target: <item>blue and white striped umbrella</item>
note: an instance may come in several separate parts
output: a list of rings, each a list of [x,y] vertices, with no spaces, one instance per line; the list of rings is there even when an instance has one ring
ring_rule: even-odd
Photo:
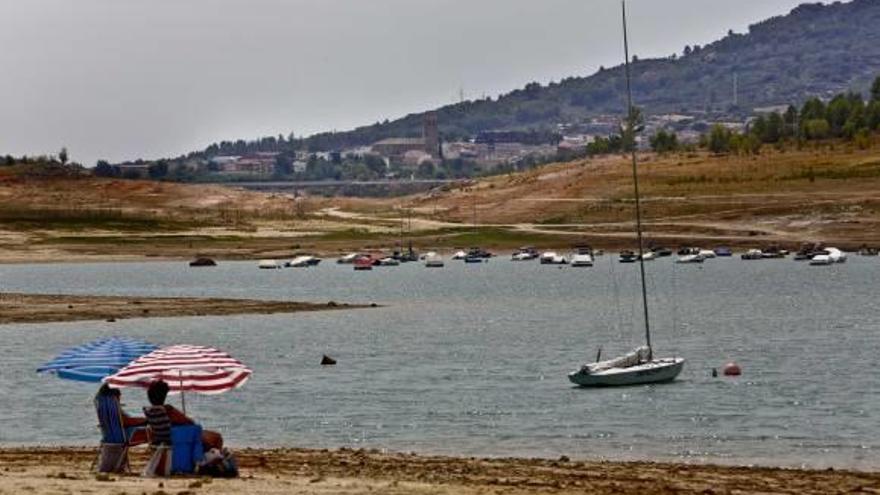
[[[115,373],[120,369],[139,357],[156,350],[158,346],[142,341],[117,337],[112,337],[74,347],[64,351],[54,359],[37,369],[37,372],[46,372],[55,373],[58,377],[66,379],[94,383],[101,382],[103,378]]]

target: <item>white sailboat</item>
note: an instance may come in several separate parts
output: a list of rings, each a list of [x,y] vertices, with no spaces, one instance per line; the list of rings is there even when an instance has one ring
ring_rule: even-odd
[[[634,141],[631,147],[636,214],[636,228],[639,250],[638,258],[640,269],[645,328],[646,345],[626,355],[609,360],[586,364],[568,375],[569,380],[576,385],[587,387],[622,386],[667,382],[674,380],[682,371],[685,360],[679,357],[655,358],[651,342],[649,311],[645,271],[645,253],[643,241],[637,163]],[[632,96],[626,18],[625,0],[622,0],[623,14],[624,47],[626,60],[625,65],[628,99],[628,122],[634,138],[636,124]]]

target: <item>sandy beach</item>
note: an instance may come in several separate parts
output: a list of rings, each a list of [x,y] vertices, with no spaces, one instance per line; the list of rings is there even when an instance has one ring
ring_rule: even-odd
[[[880,493],[880,474],[829,470],[824,471],[632,462],[582,462],[569,460],[483,459],[391,454],[360,450],[236,449],[241,467],[241,479],[230,480],[197,478],[147,479],[132,475],[97,475],[89,471],[95,448],[0,448],[0,494],[27,493],[162,494],[232,494],[243,493],[266,494],[296,493],[309,494],[527,494],[548,493],[643,494],[647,493],[716,494],[789,493],[793,494]],[[135,471],[145,462],[144,449],[137,449],[132,461]]]
[[[40,323],[91,320],[113,320],[133,318],[223,315],[289,313],[325,310],[350,309],[364,306],[329,301],[323,304],[298,302],[209,298],[166,298],[107,296],[49,295],[10,293],[0,293],[0,324],[21,323]]]

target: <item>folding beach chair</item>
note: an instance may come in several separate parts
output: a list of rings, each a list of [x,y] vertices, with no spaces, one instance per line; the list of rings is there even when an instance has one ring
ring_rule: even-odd
[[[168,416],[161,413],[162,409],[155,407],[143,408],[148,421],[147,434],[151,444],[152,454],[142,474],[147,477],[165,477],[175,474],[194,474],[197,464],[204,458],[204,451],[202,443],[202,427],[198,424],[171,426]],[[165,438],[157,438],[156,433],[160,435]],[[156,408],[160,413],[156,413]]]
[[[202,427],[198,425],[173,426],[171,435],[172,441],[171,445],[151,445],[152,454],[142,473],[144,477],[167,477],[171,475],[183,475],[194,474],[199,463],[204,457],[204,451],[202,443]]]
[[[128,472],[130,468],[128,456],[128,451],[130,447],[129,435],[124,426],[122,411],[118,398],[105,395],[97,395],[94,401],[102,437],[96,463],[99,472],[108,473]]]

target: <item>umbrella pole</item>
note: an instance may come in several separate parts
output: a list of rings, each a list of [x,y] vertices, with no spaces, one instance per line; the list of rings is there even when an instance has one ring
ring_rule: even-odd
[[[179,380],[181,391],[181,398],[183,414],[186,415],[185,394],[184,387],[183,389],[182,371],[179,371]]]

